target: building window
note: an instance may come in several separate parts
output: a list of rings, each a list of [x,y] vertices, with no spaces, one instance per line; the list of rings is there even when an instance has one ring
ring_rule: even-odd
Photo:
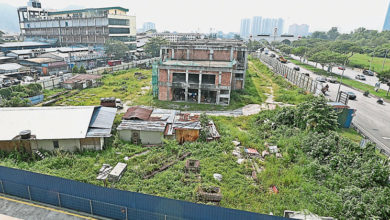
[[[68,27],[68,22],[65,22],[65,26]]]
[[[130,33],[130,29],[128,28],[109,28],[109,33],[112,34],[128,34]]]
[[[109,21],[109,25],[116,25],[129,26],[129,19],[111,19],[110,17]]]
[[[59,144],[58,140],[54,141],[53,140],[53,145],[55,149],[58,149],[59,148]]]

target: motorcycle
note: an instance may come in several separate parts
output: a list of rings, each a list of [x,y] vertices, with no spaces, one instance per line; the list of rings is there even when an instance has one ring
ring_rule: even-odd
[[[362,94],[367,97],[369,96],[369,91],[366,91]]]
[[[383,99],[381,98],[380,97],[377,101],[377,103],[383,105],[384,103]]]

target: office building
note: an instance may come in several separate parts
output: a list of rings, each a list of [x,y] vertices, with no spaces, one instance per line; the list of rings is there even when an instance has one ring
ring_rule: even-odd
[[[241,21],[240,34],[241,38],[247,39],[248,38],[249,38],[251,31],[250,33],[250,28],[251,20],[248,18],[244,18],[246,19],[242,19]]]
[[[30,0],[27,6],[18,8],[18,12],[21,34],[24,38],[39,39],[55,39],[60,46],[78,44],[95,46],[96,45],[102,45],[109,40],[119,40],[132,47],[136,48],[136,17],[128,15],[129,10],[121,7],[90,8],[78,10],[54,11],[43,9],[39,0]]]
[[[390,2],[389,4],[385,20],[383,28],[383,31],[390,31]]]
[[[309,25],[305,24],[297,25],[299,24],[294,24],[289,26],[288,34],[290,34],[296,36],[308,36],[309,32]]]

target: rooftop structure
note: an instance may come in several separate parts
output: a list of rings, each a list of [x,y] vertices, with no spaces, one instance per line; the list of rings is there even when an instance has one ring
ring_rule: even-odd
[[[27,68],[23,66],[16,63],[8,63],[6,64],[0,64],[0,74],[8,73],[12,73],[21,71],[23,69],[27,69]]]
[[[71,106],[67,107],[45,107],[13,108],[0,108],[0,126],[5,127],[0,134],[0,149],[7,150],[16,141],[21,139],[29,142],[27,150],[30,151],[40,149],[51,150],[58,149],[72,151],[86,149],[91,149],[102,150],[104,142],[104,137],[111,137],[111,127],[112,127],[116,112],[115,108],[98,107],[90,106]],[[21,131],[28,131],[30,137],[26,138],[20,137]]]
[[[26,38],[37,39],[53,39],[57,40],[59,45],[73,45],[77,44],[90,45],[98,44],[102,45],[109,40],[117,40],[122,41],[130,46],[135,48],[136,24],[136,18],[128,14],[129,10],[125,8],[121,7],[90,8],[78,10],[54,11],[50,11],[42,8],[40,3],[36,3],[34,8],[31,3],[30,5],[18,8],[18,13],[21,32],[22,36]],[[34,2],[37,0],[31,0]]]
[[[24,42],[12,42],[0,44],[0,52],[2,52],[6,53],[12,50],[18,50],[31,49],[44,48],[48,48],[52,46],[52,44],[43,42],[32,42],[26,41]]]
[[[247,49],[245,45],[242,41],[232,40],[198,40],[194,41],[186,41],[172,42],[167,45],[162,46],[160,52],[162,60],[159,66],[155,68],[152,75],[153,91],[157,91],[159,100],[172,101],[180,101],[201,103],[229,105],[231,90],[238,90],[244,88],[244,82],[247,63]]]
[[[169,41],[170,42],[189,41],[193,41],[196,40],[201,39],[203,35],[198,33],[154,33],[150,35],[153,37],[161,37]]]
[[[140,106],[136,106],[129,108],[123,117],[121,124],[117,128],[119,136],[122,140],[129,141],[136,144],[151,145],[159,145],[163,144],[163,138],[172,139],[176,138],[179,142],[194,141],[198,138],[201,127],[199,119],[199,115],[189,114],[183,114],[176,110],[158,109],[154,109],[150,107]]]

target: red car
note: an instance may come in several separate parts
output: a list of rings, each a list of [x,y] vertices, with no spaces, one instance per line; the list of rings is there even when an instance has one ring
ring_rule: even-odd
[[[343,66],[339,66],[338,69],[341,70],[345,70],[345,67]]]

